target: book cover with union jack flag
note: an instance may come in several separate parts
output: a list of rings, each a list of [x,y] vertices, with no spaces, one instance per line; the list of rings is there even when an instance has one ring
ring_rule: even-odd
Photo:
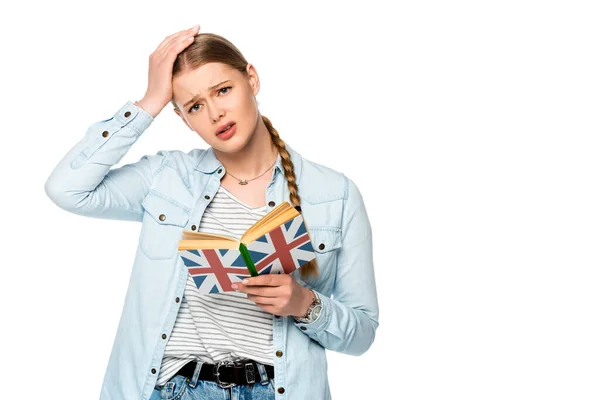
[[[201,294],[207,294],[234,291],[230,285],[247,277],[268,274],[291,273],[316,257],[306,226],[299,207],[293,207],[285,201],[259,220],[245,232],[240,241],[224,236],[185,230],[179,246],[179,254],[188,270]]]

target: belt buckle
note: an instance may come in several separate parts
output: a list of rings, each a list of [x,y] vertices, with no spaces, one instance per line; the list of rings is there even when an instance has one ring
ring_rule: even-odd
[[[220,381],[219,377],[220,373],[219,372],[219,368],[224,365],[227,366],[235,366],[234,362],[225,360],[223,361],[219,361],[214,365],[213,372],[214,377],[215,377],[216,384],[222,388],[227,388],[232,387],[236,385],[237,384],[233,382],[231,383],[227,383]]]
[[[254,364],[251,362],[247,362],[244,364],[245,368],[245,373],[248,384],[252,384],[256,382],[255,380],[255,376],[254,369],[255,371]]]

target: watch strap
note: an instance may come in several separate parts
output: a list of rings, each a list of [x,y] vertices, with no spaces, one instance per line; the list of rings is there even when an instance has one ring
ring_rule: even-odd
[[[298,322],[304,323],[308,323],[312,322],[310,318],[311,313],[315,306],[321,304],[320,298],[316,292],[312,289],[311,290],[313,293],[313,299],[307,310],[303,316],[298,318],[294,316],[294,320]]]

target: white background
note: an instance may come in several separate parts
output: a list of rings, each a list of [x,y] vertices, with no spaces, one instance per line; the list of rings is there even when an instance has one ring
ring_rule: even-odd
[[[127,287],[140,229],[138,223],[87,218],[65,212],[47,198],[43,186],[53,167],[84,134],[90,123],[111,117],[127,100],[136,101],[146,92],[148,57],[166,36],[200,22],[202,31],[218,33],[231,40],[256,67],[261,79],[260,108],[288,143],[305,157],[345,173],[360,186],[372,225],[380,318],[375,344],[359,358],[328,351],[330,385],[334,399],[600,399],[600,271],[599,109],[600,103],[599,10],[593,1],[516,1],[394,2],[372,0],[367,2],[96,2],[29,1],[1,10],[2,86],[2,237],[1,286],[2,398],[98,399]],[[205,144],[167,107],[118,165],[133,162],[158,150],[204,148]]]

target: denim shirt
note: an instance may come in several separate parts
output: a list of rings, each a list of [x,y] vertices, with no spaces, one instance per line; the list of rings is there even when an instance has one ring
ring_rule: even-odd
[[[111,118],[93,123],[79,142],[72,147],[53,170],[45,184],[45,192],[55,204],[66,211],[89,217],[140,222],[142,227],[122,312],[100,393],[100,400],[149,399],[156,383],[163,354],[181,304],[188,272],[176,250],[183,230],[199,226],[203,213],[217,191],[225,170],[211,149],[194,149],[186,153],[178,150],[162,150],[153,155],[145,155],[137,162],[113,168],[154,120],[152,116],[128,100]],[[292,275],[301,285],[317,292],[323,305],[320,316],[310,324],[296,323],[292,316],[273,316],[274,380],[277,400],[331,399],[325,349],[357,356],[367,351],[374,341],[379,315],[373,264],[371,228],[361,193],[354,182],[342,173],[305,159],[286,144],[294,166],[303,216],[315,251],[319,274],[303,280],[298,269]],[[289,191],[279,155],[265,194],[268,211],[289,198]]]

